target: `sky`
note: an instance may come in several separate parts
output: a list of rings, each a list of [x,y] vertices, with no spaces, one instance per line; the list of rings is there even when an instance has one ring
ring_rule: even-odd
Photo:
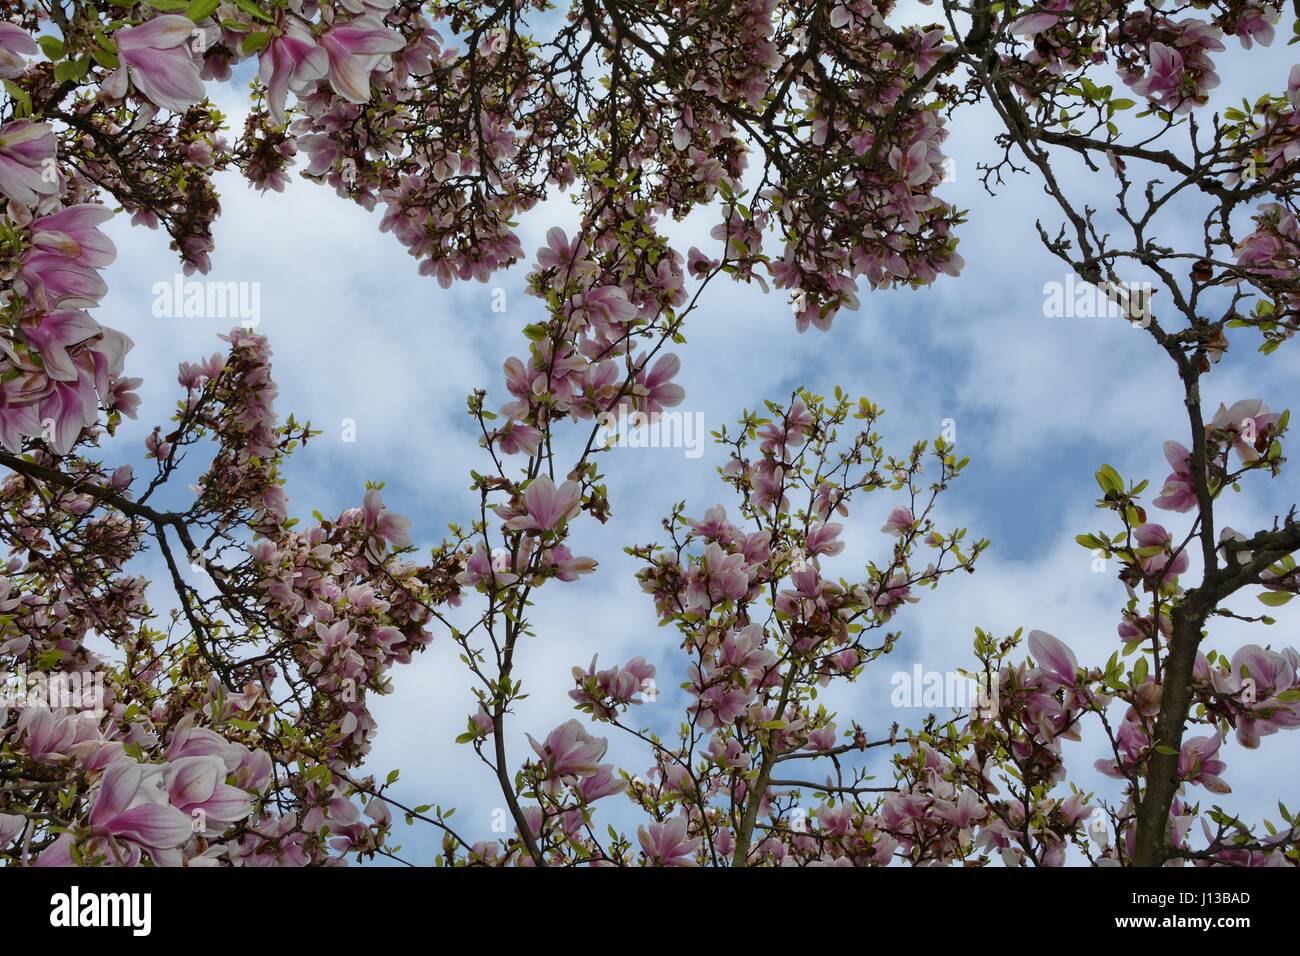
[[[1160,447],[1167,438],[1188,442],[1177,373],[1149,335],[1118,319],[1044,317],[1043,286],[1067,276],[1036,238],[1035,218],[1053,230],[1059,216],[1035,179],[1019,176],[991,198],[979,184],[975,164],[997,158],[990,115],[978,107],[959,115],[947,145],[956,175],[939,193],[970,212],[960,234],[965,273],[922,291],[867,291],[857,312],[840,313],[829,332],[796,333],[787,298],[721,280],[707,290],[679,348],[685,411],[702,413],[709,431],[802,384],[825,395],[838,386],[883,405],[886,443],[899,451],[954,422],[958,449],[972,464],[940,501],[937,522],[992,540],[974,575],[953,576],[892,622],[905,634],[898,649],[823,699],[871,731],[919,724],[928,710],[891,707],[891,675],[917,665],[940,673],[971,665],[973,630],[1043,629],[1070,644],[1083,664],[1100,665],[1121,646],[1115,630],[1126,595],[1113,566],[1100,574],[1074,535],[1111,526],[1096,509],[1094,472],[1103,462],[1158,489],[1169,470]],[[283,193],[258,194],[235,176],[223,176],[210,280],[258,283],[262,333],[271,339],[281,414],[309,420],[324,433],[290,461],[287,473],[292,515],[331,514],[359,504],[367,481],[382,482],[387,505],[410,518],[417,546],[440,541],[448,523],[472,518],[468,473],[484,461],[464,403],[472,388],[486,387],[492,404],[505,402],[501,364],[525,351],[521,327],[542,317],[541,305],[521,291],[529,261],[489,281],[439,288],[371,214],[297,177]],[[692,516],[730,498],[717,479],[717,449],[692,459],[677,448],[623,448],[602,457],[615,517],[609,523],[579,522],[572,550],[598,559],[600,569],[576,583],[547,585],[533,610],[536,633],[517,655],[529,697],[519,705],[509,742],[512,768],[531,754],[523,732],[538,736],[573,716],[570,668],[598,657],[604,667],[641,654],[659,667],[660,698],[633,713],[645,725],[667,733],[681,720],[686,662],[671,630],[660,629],[623,546],[658,540],[660,519],[681,499]],[[459,807],[455,822],[469,836],[486,839],[501,796],[470,748],[452,743],[475,706],[455,648],[443,634],[428,651],[392,672],[394,694],[371,702],[380,727],[367,768],[380,777],[399,767],[398,800]],[[217,352],[232,320],[153,316],[153,286],[180,273],[164,234],[129,228],[122,215],[107,227],[120,250],[99,320],[134,339],[127,374],[143,376],[141,416],[109,443],[109,461],[143,466],[143,437],[175,407],[177,363]],[[1234,791],[1221,802],[1251,820],[1273,813],[1278,798],[1294,802],[1300,753],[1300,734],[1280,734],[1252,753],[1230,739],[1222,753]],[[1240,398],[1263,398],[1276,411],[1293,403],[1300,356],[1291,343],[1266,360],[1242,337],[1204,384],[1206,412]],[[1292,52],[1279,45],[1223,58],[1218,103],[1285,86]],[[891,547],[879,528],[892,501],[872,496],[845,523],[846,552],[824,566],[833,574],[850,574]],[[1221,503],[1219,521],[1245,531],[1265,527],[1297,497],[1295,479],[1286,475]],[[1287,606],[1271,629],[1216,623],[1209,646],[1229,654],[1244,643],[1295,646],[1298,616]],[[556,195],[521,220],[522,245],[531,257],[549,227],[576,221],[569,198]],[[1096,730],[1065,750],[1077,784],[1113,796],[1114,786],[1090,769],[1105,740]],[[591,730],[610,739],[609,761],[643,774],[652,763],[643,745],[598,725]],[[679,248],[710,248],[716,211],[664,226]],[[1063,166],[1062,181],[1072,194],[1105,203],[1113,181],[1076,165]],[[402,830],[403,857],[428,864],[438,852],[438,836],[426,826]],[[215,102],[241,126],[243,89],[233,83],[216,90]],[[1175,208],[1161,225],[1169,235],[1193,236],[1194,221]],[[625,827],[637,823],[630,806],[610,797],[608,819]],[[1186,528],[1188,515],[1158,514],[1175,533]],[[1232,606],[1259,614],[1253,594]],[[505,311],[491,309],[496,288],[505,291]],[[344,441],[345,419],[355,423],[355,442]],[[168,606],[163,588],[153,592],[154,606]]]

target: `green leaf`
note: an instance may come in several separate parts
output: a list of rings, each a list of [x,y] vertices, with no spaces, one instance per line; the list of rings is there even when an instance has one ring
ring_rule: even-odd
[[[271,37],[268,32],[260,32],[247,35],[243,41],[242,48],[245,53],[256,53],[266,48],[269,44]]]
[[[213,14],[219,6],[220,0],[193,0],[186,10],[185,15],[191,20],[197,23],[207,18]]]
[[[51,61],[56,61],[63,58],[64,53],[64,44],[62,40],[56,37],[50,36],[43,36],[36,39],[40,48]]]
[[[234,0],[237,7],[255,18],[267,23],[274,23],[273,18],[267,14],[252,0]]]
[[[119,65],[119,61],[117,55],[110,51],[98,47],[92,49],[90,54],[96,63],[105,69],[110,70],[116,69]]]
[[[3,83],[4,88],[18,106],[15,114],[19,117],[30,116],[32,111],[32,101],[30,95],[18,85],[7,78]]]
[[[1109,464],[1103,464],[1100,470],[1096,472],[1095,477],[1099,485],[1106,494],[1119,494],[1123,492],[1124,485],[1121,476]]]
[[[55,64],[54,75],[56,82],[60,84],[73,81],[77,78],[77,67],[75,62],[71,61],[63,61]]]
[[[1295,595],[1291,593],[1284,592],[1268,591],[1258,595],[1259,602],[1271,607],[1279,607],[1289,602]]]

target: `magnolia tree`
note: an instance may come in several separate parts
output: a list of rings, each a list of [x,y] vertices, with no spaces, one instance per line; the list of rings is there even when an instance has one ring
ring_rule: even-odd
[[[0,669],[25,675],[26,698],[0,698],[0,857],[15,865],[304,865],[388,856],[394,815],[431,824],[445,865],[874,865],[901,864],[1296,865],[1300,828],[1292,820],[1244,822],[1208,802],[1228,788],[1219,748],[1230,732],[1247,748],[1300,723],[1300,655],[1260,642],[1227,657],[1211,648],[1216,617],[1273,623],[1226,606],[1240,594],[1280,606],[1300,590],[1294,510],[1262,530],[1215,526],[1218,500],[1281,474],[1287,418],[1251,396],[1208,414],[1199,384],[1229,347],[1272,353],[1295,331],[1300,295],[1296,186],[1300,157],[1300,76],[1257,75],[1258,98],[1211,113],[1217,54],[1280,42],[1283,6],[1271,0],[944,2],[908,26],[887,1],[783,0],[672,4],[622,0],[391,3],[384,0],[3,0],[0,4],[1,303],[0,528],[9,551],[0,584]],[[528,737],[513,716],[526,690],[515,663],[539,595],[596,569],[568,546],[579,521],[610,521],[599,426],[617,412],[653,415],[682,401],[673,347],[718,277],[779,289],[793,301],[794,332],[827,329],[865,290],[958,281],[961,212],[941,198],[949,124],[977,114],[1000,122],[981,175],[992,192],[1011,174],[1035,176],[1054,208],[1040,238],[1083,284],[1102,291],[1167,356],[1185,391],[1186,423],[1171,426],[1163,490],[1104,466],[1097,474],[1107,525],[1078,541],[1119,566],[1127,594],[1111,659],[1083,663],[1051,634],[977,635],[969,669],[986,690],[975,709],[909,729],[866,727],[816,700],[897,647],[907,606],[955,571],[971,572],[986,544],[942,523],[935,506],[967,464],[942,437],[888,450],[870,400],[798,390],[720,430],[726,502],[683,502],[664,520],[661,542],[628,547],[659,622],[679,637],[687,710],[667,739],[637,723],[655,669],[643,659],[573,668],[577,719]],[[281,471],[315,432],[276,410],[269,341],[238,327],[212,357],[179,368],[176,412],[147,437],[148,472],[113,465],[115,429],[139,413],[128,338],[94,318],[116,250],[100,228],[114,216],[167,233],[187,273],[207,271],[219,201],[213,176],[236,169],[257,190],[281,190],[294,171],[371,211],[438,283],[485,278],[524,259],[515,221],[543,198],[565,191],[579,206],[577,232],[551,229],[526,281],[539,305],[497,387],[468,397],[484,453],[463,524],[426,554],[372,486],[357,507],[304,525],[291,518]],[[458,645],[470,713],[461,738],[498,783],[510,823],[501,839],[474,843],[440,807],[404,805],[363,768],[377,727],[368,705],[435,636]],[[846,579],[822,572],[870,493],[893,507],[871,562]],[[1113,800],[1094,797],[1094,769],[1065,766],[1061,741],[1104,739]],[[205,100],[209,83],[252,81],[250,112],[238,130]],[[674,249],[659,224],[701,210],[715,219],[710,248]],[[601,761],[616,730],[640,740],[646,763],[628,772]],[[644,818],[633,834],[598,825],[598,802],[629,799]],[[166,570],[167,607],[149,605],[141,555]],[[1161,234],[1161,213],[1175,207],[1204,223],[1197,233]],[[867,774],[873,750],[893,772]]]

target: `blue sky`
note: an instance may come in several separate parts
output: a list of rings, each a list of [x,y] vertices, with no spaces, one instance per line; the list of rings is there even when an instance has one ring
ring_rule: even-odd
[[[1066,276],[1037,240],[1033,220],[1054,228],[1058,216],[1035,180],[1022,176],[990,199],[977,182],[976,163],[997,158],[988,115],[975,108],[959,117],[947,146],[956,163],[956,179],[939,192],[971,213],[960,235],[966,273],[920,292],[865,292],[859,312],[840,314],[830,332],[797,334],[786,298],[722,282],[709,289],[680,349],[686,411],[703,413],[708,430],[801,384],[825,394],[839,385],[886,407],[883,431],[895,449],[938,433],[945,418],[956,421],[958,447],[973,463],[940,504],[939,521],[993,541],[976,575],[952,578],[896,620],[906,639],[896,652],[828,699],[870,729],[919,723],[926,711],[889,707],[890,675],[918,663],[939,672],[969,665],[973,630],[1044,629],[1070,643],[1083,663],[1102,664],[1119,645],[1115,632],[1125,593],[1113,573],[1097,574],[1073,536],[1103,526],[1093,473],[1103,461],[1158,488],[1167,471],[1160,442],[1187,439],[1176,372],[1148,335],[1119,320],[1044,318],[1042,285]],[[359,503],[366,481],[383,481],[388,506],[410,517],[420,546],[437,542],[450,521],[468,522],[473,501],[466,476],[483,461],[463,403],[471,388],[486,387],[496,406],[505,400],[500,363],[525,351],[520,329],[540,316],[540,305],[521,292],[527,262],[491,281],[439,289],[369,213],[297,178],[283,194],[256,194],[235,177],[224,177],[211,280],[260,282],[263,332],[273,344],[280,411],[308,419],[324,431],[288,469],[292,514],[333,513]],[[697,516],[715,502],[731,503],[715,476],[717,451],[689,460],[680,449],[619,449],[602,459],[615,516],[607,525],[580,524],[574,550],[598,558],[600,570],[577,583],[543,589],[533,616],[538,634],[520,652],[520,670],[531,696],[521,704],[510,744],[514,766],[529,754],[523,731],[539,736],[572,714],[569,669],[598,655],[605,666],[641,654],[659,666],[662,697],[637,711],[642,722],[666,731],[680,720],[685,662],[670,631],[661,631],[621,547],[658,539],[658,522],[679,499]],[[500,797],[470,749],[452,744],[473,704],[454,646],[442,635],[428,652],[393,672],[395,694],[372,705],[381,726],[369,767],[379,776],[401,767],[397,796],[406,801],[460,807],[456,820],[470,836],[484,837]],[[143,438],[175,405],[175,364],[217,351],[226,320],[153,317],[151,288],[180,271],[162,234],[131,228],[122,216],[108,227],[120,250],[100,319],[135,339],[127,373],[144,376],[142,415],[110,445],[109,461],[143,465]],[[1300,749],[1300,735],[1270,737],[1258,753],[1227,743],[1229,807],[1255,819],[1294,794]],[[1244,337],[1203,385],[1209,414],[1219,402],[1259,396],[1277,410],[1293,404],[1300,359],[1293,342],[1265,360]],[[1285,86],[1292,51],[1279,45],[1224,58],[1219,102]],[[1245,531],[1265,526],[1297,496],[1294,478],[1288,475],[1223,503],[1219,521]],[[889,550],[879,528],[892,501],[868,500],[847,522],[848,549],[830,566],[845,574]],[[1298,616],[1284,607],[1273,629],[1216,626],[1210,646],[1228,652],[1246,641],[1294,646]],[[548,226],[573,223],[572,205],[561,195],[529,214],[520,225],[524,249],[534,254]],[[1096,730],[1066,752],[1081,787],[1105,784],[1091,768],[1103,741]],[[1112,181],[1073,165],[1062,174],[1068,190],[1103,203]],[[666,227],[680,247],[712,248],[709,214]],[[614,732],[609,757],[635,773],[649,768],[647,752]],[[408,859],[428,863],[438,848],[433,831],[418,828],[401,836]],[[1176,208],[1163,222],[1167,235],[1194,236],[1195,222]],[[216,100],[240,127],[242,89],[229,84]],[[612,797],[610,818],[625,823],[636,819]],[[343,419],[356,420],[356,443],[340,441]],[[490,309],[495,285],[506,290],[506,311]],[[1162,516],[1177,533],[1186,516]],[[1253,595],[1234,605],[1257,613]]]

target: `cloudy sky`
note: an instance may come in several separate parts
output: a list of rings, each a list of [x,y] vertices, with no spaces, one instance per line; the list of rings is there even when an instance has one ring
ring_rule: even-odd
[[[971,213],[960,234],[966,272],[924,291],[863,293],[860,311],[840,314],[829,333],[796,334],[787,299],[721,280],[708,290],[680,348],[686,411],[702,413],[708,430],[802,384],[825,395],[837,385],[886,407],[883,431],[897,450],[955,421],[958,447],[973,463],[940,504],[939,521],[993,541],[976,574],[951,578],[896,620],[906,640],[862,679],[830,696],[835,705],[870,729],[919,723],[926,711],[890,707],[891,674],[920,665],[935,672],[969,665],[975,627],[999,634],[1040,627],[1069,643],[1085,663],[1100,665],[1120,646],[1115,630],[1125,593],[1113,571],[1098,574],[1074,535],[1103,527],[1093,472],[1104,462],[1157,488],[1168,471],[1160,446],[1169,437],[1188,443],[1176,372],[1148,335],[1119,320],[1043,317],[1043,285],[1066,277],[1036,239],[1035,218],[1053,230],[1059,216],[1035,180],[1022,176],[990,198],[979,185],[975,164],[997,159],[989,115],[975,108],[959,116],[948,144],[957,177],[939,192]],[[439,289],[369,213],[297,178],[283,194],[256,194],[236,177],[226,177],[210,280],[259,283],[262,332],[271,338],[281,413],[308,419],[324,432],[288,468],[292,514],[334,513],[359,503],[366,481],[383,481],[388,506],[410,517],[420,546],[439,541],[449,522],[471,519],[468,471],[483,464],[464,401],[471,388],[486,387],[498,406],[503,400],[501,363],[525,352],[520,329],[541,316],[539,304],[521,292],[527,262],[491,281]],[[680,719],[685,660],[636,584],[624,545],[657,540],[660,520],[679,499],[696,515],[727,498],[716,477],[717,451],[692,459],[680,449],[620,449],[603,458],[615,517],[607,525],[580,522],[574,551],[598,558],[601,568],[578,583],[545,587],[534,610],[537,635],[521,649],[518,666],[530,693],[513,724],[512,766],[529,754],[523,731],[539,735],[572,716],[569,669],[598,655],[605,666],[641,654],[659,666],[662,696],[636,713],[645,724],[669,732]],[[485,838],[500,797],[470,749],[452,744],[473,706],[455,646],[443,635],[428,652],[393,673],[395,693],[373,704],[380,726],[369,769],[380,775],[401,767],[398,798],[459,808],[456,821],[468,836]],[[121,216],[110,227],[119,250],[101,320],[135,339],[127,371],[145,378],[141,419],[126,426],[112,449],[115,462],[143,463],[143,437],[175,405],[175,364],[212,353],[230,320],[153,317],[151,288],[179,271],[163,235],[129,227]],[[1295,772],[1283,781],[1276,767],[1296,767],[1300,735],[1271,737],[1260,752],[1227,743],[1229,808],[1258,820],[1295,791]],[[1243,339],[1204,384],[1206,406],[1257,396],[1279,410],[1294,401],[1300,352],[1287,346],[1266,361]],[[1220,104],[1284,87],[1293,56],[1280,45],[1223,59]],[[1223,502],[1220,522],[1246,531],[1265,526],[1296,497],[1294,479],[1284,478]],[[844,575],[890,549],[879,527],[890,502],[881,497],[847,521],[849,548],[829,567]],[[1283,608],[1271,630],[1216,625],[1211,646],[1228,653],[1245,642],[1295,645],[1297,615]],[[522,221],[523,247],[532,255],[549,226],[574,222],[570,201],[561,195]],[[1105,741],[1096,731],[1066,750],[1078,784],[1113,792],[1091,768]],[[1073,195],[1104,204],[1112,190],[1111,178],[1066,164],[1062,180]],[[707,214],[667,228],[679,247],[712,249]],[[427,863],[437,851],[436,835],[418,827],[401,835],[407,859]],[[644,748],[614,733],[610,757],[635,773],[651,765]],[[1165,234],[1186,242],[1195,232],[1188,210],[1175,210],[1162,223]],[[240,128],[242,88],[232,83],[216,99]],[[494,286],[506,290],[506,311],[491,310]],[[356,422],[356,442],[342,441],[344,419]],[[611,798],[611,820],[635,820]],[[1187,515],[1160,518],[1179,532]],[[1252,595],[1236,606],[1258,614]]]

